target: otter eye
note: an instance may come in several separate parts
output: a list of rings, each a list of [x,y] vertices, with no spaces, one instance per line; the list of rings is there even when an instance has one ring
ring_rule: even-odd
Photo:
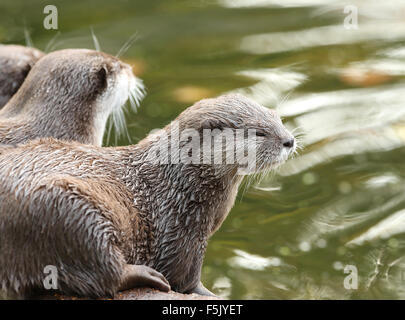
[[[256,136],[264,137],[267,135],[262,131],[256,131]]]
[[[210,130],[216,129],[223,130],[223,129],[225,126],[225,124],[219,121],[206,119],[206,121],[205,119],[201,125],[201,127],[204,129],[212,129]]]

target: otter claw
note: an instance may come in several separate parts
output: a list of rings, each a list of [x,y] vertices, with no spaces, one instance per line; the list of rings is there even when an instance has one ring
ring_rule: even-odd
[[[166,292],[170,291],[170,284],[162,274],[155,270],[147,266],[143,265],[126,265],[124,269],[123,278],[121,283],[120,290],[125,290],[130,289],[136,287],[148,286]]]

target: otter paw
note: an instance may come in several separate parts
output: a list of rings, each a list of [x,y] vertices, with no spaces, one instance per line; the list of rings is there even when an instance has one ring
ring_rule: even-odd
[[[143,265],[126,265],[124,269],[123,277],[121,285],[120,290],[125,290],[130,289],[136,287],[140,287],[145,286],[155,288],[162,291],[166,292],[170,291],[170,285],[166,278],[162,274],[150,267]]]

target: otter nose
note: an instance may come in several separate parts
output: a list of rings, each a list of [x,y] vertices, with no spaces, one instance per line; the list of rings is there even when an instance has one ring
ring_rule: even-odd
[[[283,146],[287,148],[291,148],[293,147],[295,142],[294,138],[290,138],[292,139],[286,139],[282,141]]]

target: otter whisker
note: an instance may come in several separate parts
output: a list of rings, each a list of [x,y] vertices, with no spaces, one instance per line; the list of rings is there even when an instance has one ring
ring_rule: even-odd
[[[242,187],[242,191],[240,192],[240,196],[239,201],[241,202],[247,190],[247,185],[250,178],[251,180],[251,176],[249,176],[247,180],[246,178],[245,180]]]
[[[128,130],[127,126],[125,124],[125,133],[129,143],[132,144],[133,143]]]
[[[112,117],[114,124],[115,127],[117,131],[118,135],[120,135],[125,131],[126,125],[125,116],[122,108],[115,108],[117,109],[113,112]]]
[[[292,93],[293,93],[294,89],[289,90],[286,94],[285,94],[281,97],[280,101],[277,103],[276,108],[277,109],[278,109],[288,100]]]
[[[291,129],[291,132],[294,136],[295,134],[302,135],[304,134],[304,131],[299,132],[297,133],[298,130],[303,130],[303,127],[301,126],[297,126],[299,127],[295,127],[292,131]]]
[[[129,98],[130,105],[131,109],[135,112],[137,112],[137,106],[138,106],[137,102],[134,97],[134,94],[132,93],[130,93]]]
[[[30,47],[34,47],[30,32],[28,31],[27,27],[24,27],[24,34],[26,45],[26,46]]]
[[[48,53],[48,52],[52,51],[54,45],[57,39],[61,34],[61,33],[59,30],[50,40],[44,50],[44,52]]]
[[[250,187],[251,185],[256,184],[259,179],[259,178],[262,173],[261,171],[262,171],[265,165],[265,162],[263,161],[264,155],[261,154],[257,162],[261,163],[257,170],[259,172],[249,175],[245,181],[241,194],[240,201],[242,200],[247,191]]]
[[[117,101],[112,102],[116,106],[113,110],[111,115],[114,126],[116,129],[115,140],[117,145],[117,138],[125,133],[129,141],[131,141],[131,139],[127,128],[124,111],[123,111],[126,106],[122,107],[121,102],[122,96],[116,96]],[[136,112],[137,108],[139,105],[145,94],[145,89],[142,80],[135,77],[131,77],[129,85],[126,89],[126,93],[127,99],[132,110]]]
[[[94,32],[93,27],[91,27],[91,33],[95,49],[95,50],[100,52],[101,50],[101,48],[98,40]]]
[[[130,98],[131,106],[132,110],[136,112],[139,105],[141,101],[144,97],[146,93],[145,90],[142,80],[141,80],[137,78],[135,80],[131,85],[129,92],[129,100]]]
[[[138,32],[135,32],[123,45],[114,57],[118,58],[126,52],[133,44],[136,40],[138,35]]]
[[[110,143],[111,133],[112,131],[113,121],[111,118],[108,122],[108,126],[107,137],[106,145],[109,145]]]

